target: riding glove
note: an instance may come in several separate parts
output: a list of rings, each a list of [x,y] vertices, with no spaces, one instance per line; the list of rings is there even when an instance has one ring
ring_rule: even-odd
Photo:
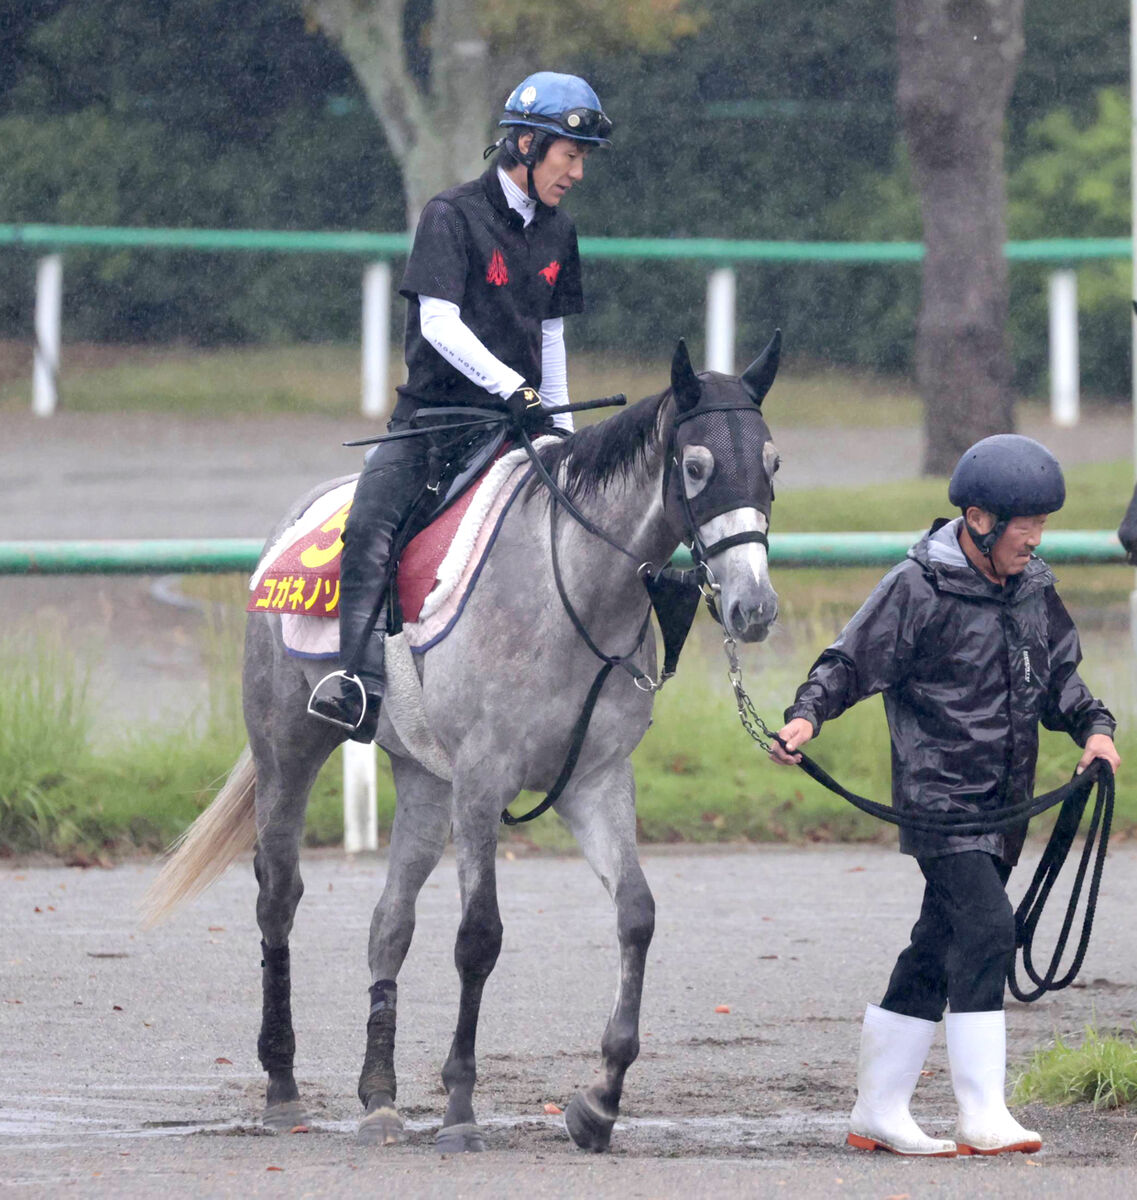
[[[540,394],[536,389],[524,384],[505,399],[506,406],[517,426],[531,433],[541,428],[546,422]]]

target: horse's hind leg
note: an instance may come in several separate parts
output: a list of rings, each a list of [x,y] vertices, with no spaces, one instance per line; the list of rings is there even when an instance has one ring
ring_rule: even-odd
[[[639,1054],[639,1020],[646,956],[654,931],[654,900],[639,863],[635,839],[634,782],[630,764],[626,761],[574,784],[557,804],[557,810],[570,826],[584,854],[615,903],[620,954],[620,980],[615,1003],[601,1041],[602,1067],[600,1080],[574,1096],[565,1113],[566,1128],[579,1147],[596,1151],[606,1150],[619,1109],[625,1072]]]
[[[308,693],[302,675],[295,697],[283,694],[282,673],[250,671],[251,654],[247,661],[245,684],[245,713],[256,770],[257,845],[253,864],[259,887],[256,910],[262,938],[262,1022],[257,1053],[268,1078],[263,1124],[270,1129],[287,1130],[305,1120],[294,1076],[295,1039],[292,1022],[289,937],[297,907],[303,892],[299,856],[309,792],[318,772],[339,739],[335,733],[306,715],[302,698]],[[250,626],[250,651],[257,635]]]
[[[356,1138],[363,1144],[391,1145],[404,1140],[403,1120],[396,1107],[396,1075],[393,1061],[396,1029],[396,978],[409,949],[415,926],[415,904],[419,892],[441,856],[449,834],[451,815],[451,787],[408,760],[393,756],[392,765],[397,797],[385,886],[372,918],[369,945],[369,962],[372,981],[365,1056],[358,1092],[366,1111]]]

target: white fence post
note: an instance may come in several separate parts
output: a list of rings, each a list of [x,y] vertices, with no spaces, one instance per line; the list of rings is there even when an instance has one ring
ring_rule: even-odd
[[[1075,426],[1079,419],[1079,363],[1077,289],[1077,276],[1074,270],[1067,269],[1053,272],[1049,279],[1049,351],[1051,418],[1055,425],[1068,427]]]
[[[60,363],[63,259],[59,253],[40,258],[37,265],[35,308],[35,340],[32,411],[34,415],[42,417],[50,416],[55,412],[58,400],[58,375]]]
[[[735,342],[735,313],[736,279],[734,268],[727,267],[714,269],[708,277],[706,311],[706,369],[727,374],[734,374]]]
[[[735,279],[733,266],[717,266],[706,279],[706,370],[734,374],[734,305]]]
[[[343,747],[344,811],[344,851],[349,854],[378,849],[377,802],[377,754],[374,742],[365,744],[350,740]]]
[[[388,411],[389,331],[391,292],[391,268],[388,262],[374,262],[365,267],[363,282],[362,333],[362,390],[361,411],[364,416],[379,419]]]

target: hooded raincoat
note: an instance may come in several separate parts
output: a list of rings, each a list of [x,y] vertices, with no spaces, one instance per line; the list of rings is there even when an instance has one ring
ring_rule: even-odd
[[[1081,746],[1092,733],[1114,734],[1115,720],[1103,703],[1092,696],[1076,670],[1082,656],[1077,632],[1055,589],[1055,578],[1044,562],[1034,556],[1025,570],[1000,588],[971,566],[958,542],[960,519],[939,522],[878,585],[832,646],[821,653],[785,718],[806,717],[816,730],[861,699],[882,692],[892,740],[892,801],[897,811],[989,813],[1033,795],[1039,720],[1048,729],[1066,731]],[[1014,865],[1027,831],[1022,828],[965,836],[930,834],[901,829],[901,851],[922,858],[979,849]]]

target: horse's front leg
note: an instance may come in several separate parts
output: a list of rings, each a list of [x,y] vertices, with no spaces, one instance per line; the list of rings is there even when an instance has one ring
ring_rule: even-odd
[[[397,1091],[394,1057],[396,1030],[396,980],[410,946],[414,930],[417,897],[444,850],[450,829],[451,809],[451,788],[407,758],[391,757],[397,800],[390,845],[386,883],[372,918],[369,945],[369,963],[372,977],[365,1056],[358,1091],[366,1112],[356,1136],[361,1144],[394,1145],[404,1140],[404,1122],[395,1104]]]
[[[584,854],[615,903],[620,957],[620,977],[615,1003],[601,1042],[602,1064],[600,1080],[574,1096],[565,1113],[566,1128],[578,1146],[598,1152],[608,1149],[612,1127],[617,1119],[626,1071],[639,1054],[639,1020],[647,951],[654,933],[655,903],[639,863],[635,839],[634,780],[630,764],[625,759],[615,766],[597,772],[570,786],[556,808],[570,826]]]
[[[497,797],[483,798],[475,805],[464,802],[456,780],[454,828],[462,907],[462,914],[455,947],[455,962],[461,985],[457,1027],[441,1076],[449,1097],[443,1122],[435,1140],[439,1152],[482,1151],[485,1147],[484,1136],[475,1119],[472,1101],[476,1078],[475,1043],[483,988],[497,961],[502,941],[502,925],[497,901],[495,856],[502,801]]]

